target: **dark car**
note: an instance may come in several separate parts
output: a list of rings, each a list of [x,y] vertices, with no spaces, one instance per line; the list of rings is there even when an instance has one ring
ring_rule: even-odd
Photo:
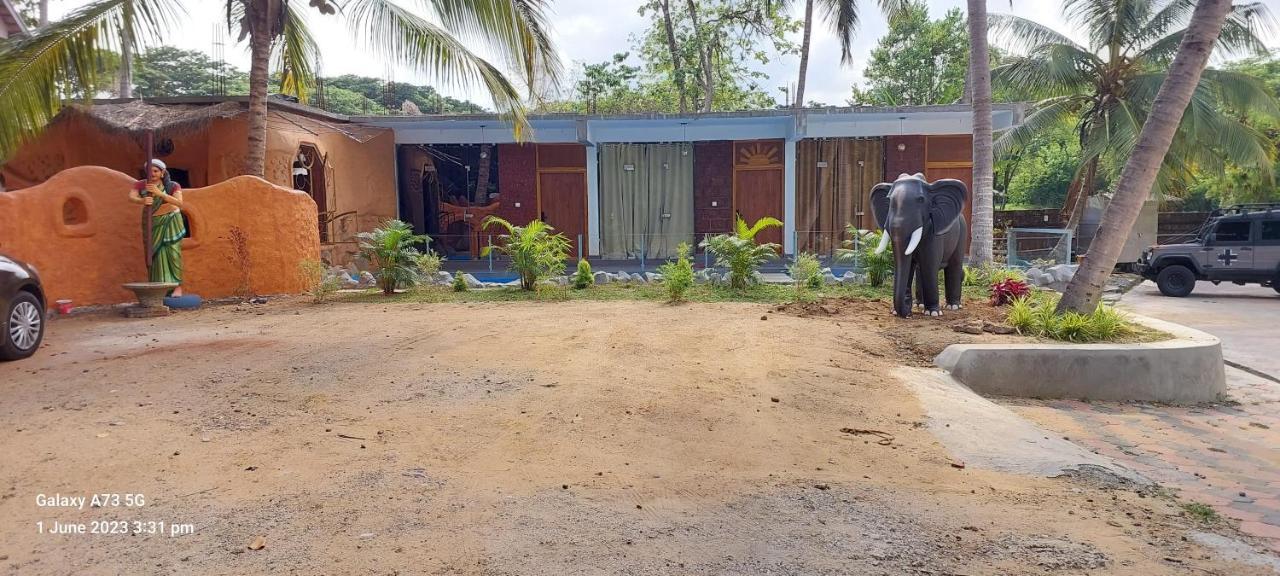
[[[31,356],[38,348],[42,340],[46,326],[45,317],[45,296],[37,271],[32,267],[0,254],[0,311],[3,315],[0,319],[0,360],[15,360]]]

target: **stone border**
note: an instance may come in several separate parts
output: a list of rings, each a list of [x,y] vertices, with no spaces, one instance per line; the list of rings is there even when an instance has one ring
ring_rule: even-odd
[[[1131,313],[1125,314],[1132,321],[1174,336],[1166,341],[1132,344],[959,344],[948,346],[935,360],[935,364],[975,391],[984,394],[1038,398],[1068,398],[1117,401],[1151,401],[1178,404],[1189,404],[1219,401],[1226,388],[1221,345],[1217,337],[1188,327]]]

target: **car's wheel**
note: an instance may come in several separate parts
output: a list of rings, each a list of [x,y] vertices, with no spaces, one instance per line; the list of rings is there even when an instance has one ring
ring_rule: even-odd
[[[1194,273],[1187,267],[1180,265],[1171,265],[1162,269],[1155,279],[1160,292],[1166,296],[1177,297],[1184,297],[1190,294],[1194,288],[1196,281]]]
[[[11,302],[4,316],[3,330],[0,334],[0,359],[11,360],[29,357],[37,350],[43,338],[45,327],[45,319],[39,300],[33,295],[27,292],[19,292]]]

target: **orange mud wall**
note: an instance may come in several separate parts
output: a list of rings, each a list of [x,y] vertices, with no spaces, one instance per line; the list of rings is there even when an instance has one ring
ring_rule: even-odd
[[[396,187],[394,131],[386,129],[329,124],[293,115],[272,114],[269,118],[265,177],[271,183],[292,189],[292,164],[302,143],[313,145],[326,160],[325,196],[322,203],[332,214],[347,214],[329,223],[329,243],[324,248],[324,259],[340,264],[348,262],[357,250],[355,234],[369,230],[398,215],[398,199]],[[49,126],[40,136],[25,145],[0,168],[7,190],[17,190],[37,185],[64,170],[79,166],[103,166],[134,176],[145,161],[144,146],[126,134],[106,133],[98,125],[80,116],[71,116]],[[241,173],[247,144],[247,118],[243,115],[232,118],[212,119],[206,128],[173,138],[173,152],[162,158],[169,167],[187,170],[192,188],[223,182]],[[362,136],[358,141],[337,130],[335,126],[348,128]],[[319,220],[313,220],[311,227],[318,230]]]
[[[70,298],[75,305],[110,304],[133,301],[133,295],[119,285],[147,279],[141,237],[140,206],[126,200],[132,177],[103,167],[85,166],[62,171],[44,183],[25,189],[0,193],[0,250],[37,267],[49,302]],[[296,293],[305,289],[298,276],[298,262],[320,257],[315,204],[307,194],[276,186],[255,177],[240,176],[212,186],[182,191],[191,237],[183,240],[184,289],[208,299],[235,295],[247,272],[249,292],[260,294]],[[241,230],[245,238],[247,266],[243,267],[231,240],[233,226]]]

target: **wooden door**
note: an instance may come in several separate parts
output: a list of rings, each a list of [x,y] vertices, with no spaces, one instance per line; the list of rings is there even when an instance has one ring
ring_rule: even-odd
[[[781,220],[785,218],[784,197],[783,143],[779,140],[739,141],[734,143],[734,212],[750,225],[760,218],[767,216]],[[756,237],[757,242],[783,244],[783,227],[772,227],[760,232]]]
[[[538,174],[538,184],[540,204],[540,219],[555,228],[557,232],[564,234],[572,243],[570,255],[576,258],[579,249],[578,242],[580,237],[585,241],[586,233],[586,181],[584,173],[572,172],[543,172]]]
[[[580,250],[585,255],[587,246],[579,246],[579,239],[585,242],[587,231],[587,201],[586,156],[585,146],[578,144],[539,144],[535,148],[537,176],[538,218],[555,228],[556,232],[564,234],[571,242],[570,256],[576,258]]]
[[[932,182],[939,179],[951,178],[963,181],[969,190],[969,197],[964,210],[965,219],[972,226],[973,183],[972,176],[972,135],[941,135],[927,137],[925,148],[926,167],[925,172],[926,179]]]

